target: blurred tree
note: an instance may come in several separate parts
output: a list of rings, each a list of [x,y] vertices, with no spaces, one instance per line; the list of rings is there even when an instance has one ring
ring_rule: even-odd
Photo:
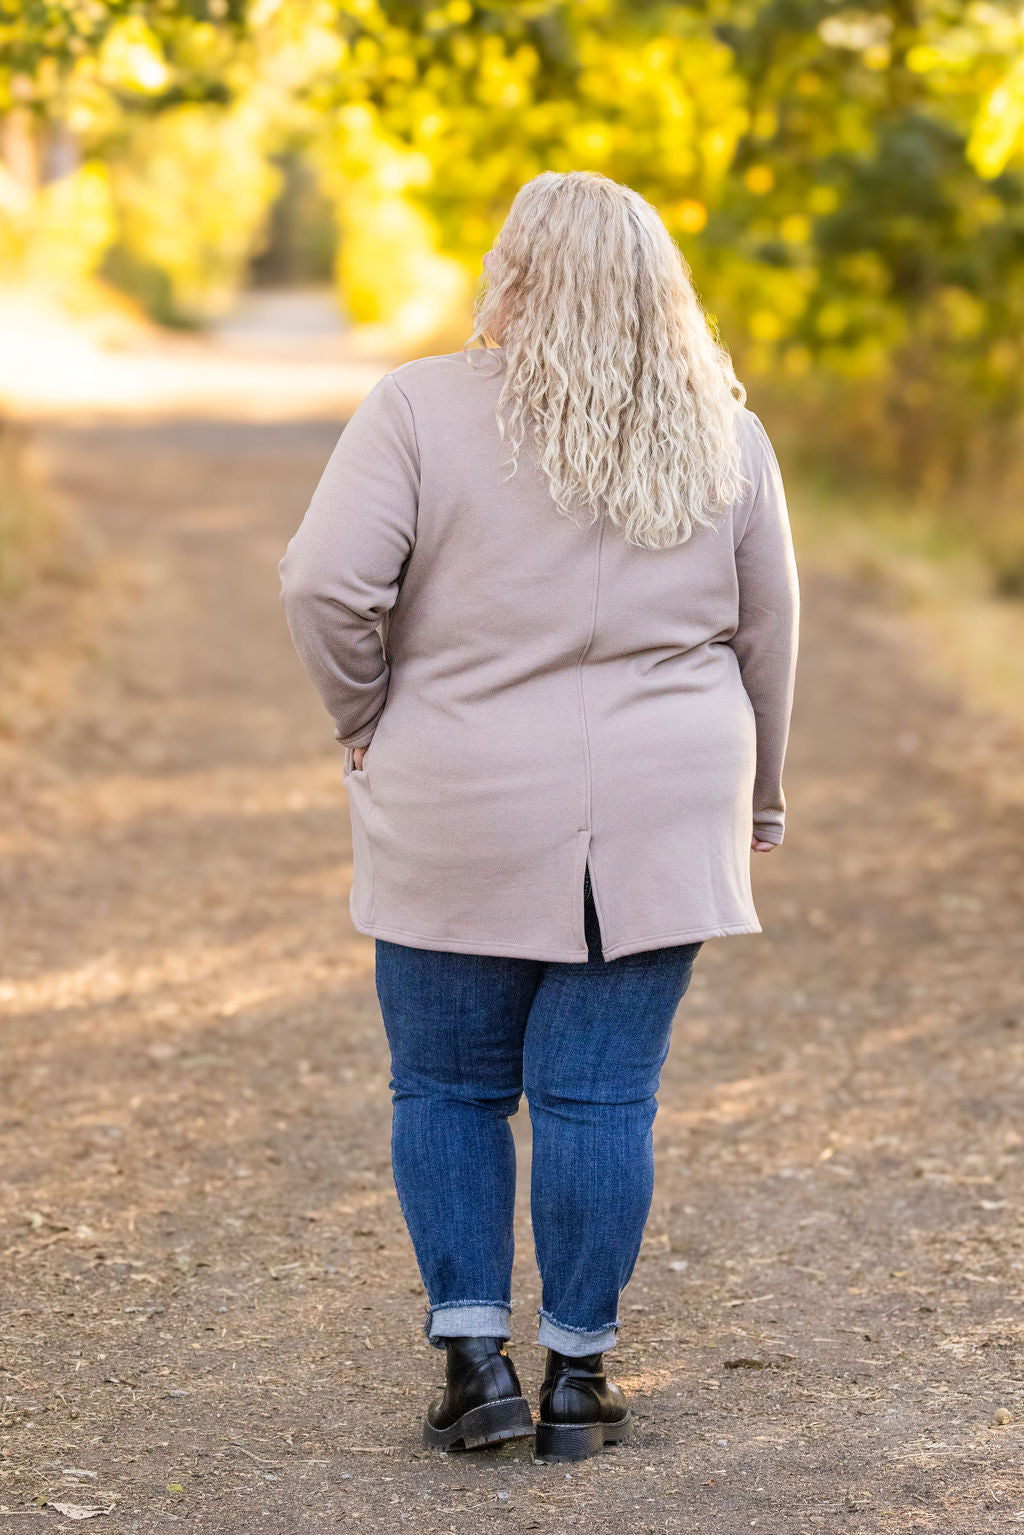
[[[336,216],[338,286],[355,319],[400,321],[411,341],[438,330],[445,315],[464,325],[480,260],[520,183],[544,167],[594,169],[634,185],[659,207],[690,261],[700,292],[747,376],[765,375],[800,404],[811,437],[829,433],[851,464],[869,459],[933,496],[960,474],[999,464],[1001,433],[1021,413],[1024,276],[1024,18],[1009,0],[583,0],[212,0],[0,1],[0,261],[69,279],[98,265],[164,316],[211,314],[245,277],[266,238],[284,154],[305,156]]]
[[[849,7],[831,0],[697,0],[689,5],[593,0],[574,5],[489,0],[423,4],[335,0],[335,18],[347,49],[344,69],[317,87],[326,129],[344,160],[352,126],[379,143],[378,162],[403,168],[400,195],[430,216],[441,250],[475,267],[519,184],[542,167],[596,169],[635,186],[658,205],[691,262],[699,288],[748,375],[770,375],[819,408],[815,427],[845,433],[852,462],[864,461],[866,443],[889,472],[933,495],[983,460],[998,462],[998,429],[1021,412],[1024,320],[1024,19],[1016,6],[949,0],[875,0]],[[384,284],[385,267],[368,259],[366,269]],[[379,167],[367,156],[365,174],[380,183]],[[373,237],[354,228],[349,243]]]
[[[822,0],[773,0],[760,8],[753,26],[722,28],[748,89],[751,123],[704,239],[705,263],[721,275],[732,313],[745,316],[752,367],[865,382],[860,398],[875,401],[875,439],[888,443],[891,469],[928,482],[931,491],[970,459],[976,416],[964,403],[1008,416],[1020,410],[1020,340],[1024,327],[1024,181],[993,160],[984,176],[969,150],[983,102],[1024,38],[1008,7],[954,5],[945,0],[903,0],[845,11]]]
[[[106,260],[123,285],[140,293],[161,319],[196,313],[240,278],[277,182],[265,158],[260,126],[246,109],[249,82],[239,65],[246,43],[245,0],[68,0],[0,0],[0,266],[33,281],[54,282],[64,290],[85,278]],[[233,210],[224,211],[224,180],[231,180]]]

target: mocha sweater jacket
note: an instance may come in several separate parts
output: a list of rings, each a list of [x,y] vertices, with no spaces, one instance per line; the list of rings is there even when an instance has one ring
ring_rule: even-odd
[[[797,655],[799,584],[780,469],[760,419],[737,405],[744,471],[750,483],[715,528],[700,527],[682,545],[655,551],[628,544],[604,516],[592,524],[560,514],[524,447],[516,474],[508,479],[494,415],[505,356],[500,348],[424,358],[394,369],[374,386],[347,425],[280,565],[283,604],[294,644],[336,725],[352,822],[354,872],[349,905],[354,926],[365,934],[421,948],[571,962],[587,960],[582,891],[587,861],[606,959],[711,937],[762,931],[750,889],[750,837],[782,842],[786,807],[782,784]],[[369,745],[362,768],[354,771],[351,748]]]

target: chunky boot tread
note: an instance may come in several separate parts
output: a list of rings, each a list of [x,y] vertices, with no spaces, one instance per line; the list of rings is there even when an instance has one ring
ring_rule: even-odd
[[[624,1442],[632,1436],[632,1414],[628,1414],[618,1421],[583,1424],[550,1424],[540,1420],[536,1427],[536,1458],[556,1462],[568,1462],[579,1461],[601,1452],[606,1444]]]
[[[529,1405],[523,1396],[505,1398],[485,1403],[466,1412],[447,1429],[434,1428],[429,1422],[424,1422],[424,1445],[430,1448],[447,1449],[460,1442],[468,1449],[478,1448],[515,1438],[531,1436],[534,1432],[534,1424]]]

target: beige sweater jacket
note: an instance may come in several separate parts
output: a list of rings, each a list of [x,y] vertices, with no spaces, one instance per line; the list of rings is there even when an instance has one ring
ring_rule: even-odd
[[[752,484],[715,529],[701,528],[684,544],[657,552],[629,545],[605,519],[583,526],[556,511],[545,482],[525,453],[508,480],[494,416],[505,358],[500,348],[424,358],[397,368],[380,380],[351,417],[280,565],[282,600],[295,647],[335,722],[352,822],[354,873],[349,905],[354,926],[365,934],[427,949],[584,962],[583,878],[588,859],[606,959],[715,936],[761,932],[750,886],[751,836],[782,842],[785,812],[782,780],[796,665],[799,593],[785,497],[776,456],[756,415],[740,410],[744,469]],[[370,743],[361,770],[353,770],[352,748]]]

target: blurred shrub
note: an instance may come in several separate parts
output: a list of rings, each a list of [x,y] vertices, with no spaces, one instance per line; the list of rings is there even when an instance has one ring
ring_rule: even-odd
[[[246,277],[250,261],[262,238],[269,211],[281,185],[281,173],[269,156],[265,124],[244,100],[227,111],[208,103],[188,103],[137,123],[120,154],[112,160],[111,178],[117,233],[110,246],[107,268],[154,308],[161,319],[203,321],[228,308]]]
[[[339,237],[335,271],[346,308],[352,319],[361,323],[387,322],[412,341],[437,329],[455,308],[468,308],[472,273],[469,263],[439,252],[441,233],[429,211],[410,200],[409,191],[433,181],[432,164],[422,152],[393,143],[383,130],[376,112],[368,106],[346,106],[330,119],[332,131],[320,139],[315,152],[325,188],[335,203]]]
[[[716,5],[626,0],[250,0],[173,0],[17,7],[0,0],[0,267],[67,284],[97,266],[164,320],[200,320],[222,309],[274,237],[274,198],[290,196],[293,217],[315,221],[329,204],[337,237],[333,263],[342,300],[354,320],[395,324],[410,340],[455,334],[466,321],[481,259],[520,183],[542,169],[593,169],[632,184],[658,206],[686,254],[705,303],[772,426],[784,401],[810,449],[846,473],[869,469],[955,520],[973,485],[978,540],[990,540],[995,580],[1008,591],[1022,582],[1013,501],[1024,384],[1024,18],[1010,6],[932,0],[842,8],[831,0],[717,0]],[[284,157],[303,157],[317,180],[317,196],[296,200],[281,172]]]
[[[89,160],[58,179],[43,185],[34,196],[27,196],[7,174],[2,199],[7,215],[0,222],[0,265],[9,271],[30,268],[33,278],[70,290],[94,271],[113,238],[116,228],[108,168],[98,160]]]
[[[40,489],[31,463],[29,430],[24,423],[7,421],[0,417],[0,608],[13,603],[31,586],[39,571],[49,560],[58,538],[60,518],[53,502]]]

